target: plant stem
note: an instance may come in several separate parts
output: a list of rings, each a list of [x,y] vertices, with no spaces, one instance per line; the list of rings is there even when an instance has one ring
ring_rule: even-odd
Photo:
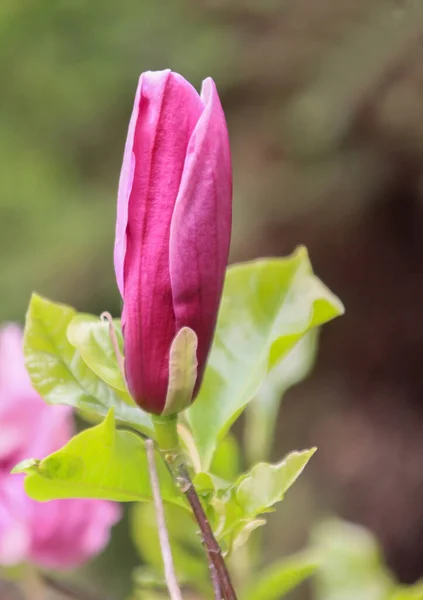
[[[206,548],[207,555],[210,575],[215,600],[222,600],[222,596],[217,572],[210,554],[208,553]]]
[[[183,600],[176,577],[165,519],[163,503],[160,492],[159,483],[155,462],[155,458],[154,454],[155,450],[153,441],[149,439],[145,443],[149,470],[152,490],[156,514],[157,524],[161,550],[164,565],[165,577],[171,600]]]
[[[154,427],[156,443],[162,455],[166,458],[166,453],[179,455],[180,451],[179,439],[177,430],[178,422],[177,415],[165,416],[161,416],[153,415],[152,418]]]
[[[216,600],[238,600],[219,545],[215,538],[209,522],[186,467],[184,457],[180,447],[177,431],[177,415],[167,417],[154,416],[153,419],[158,447],[179,489],[185,494],[201,532],[203,544],[206,550],[212,582]]]
[[[223,558],[221,549],[215,538],[209,522],[202,505],[184,464],[180,464],[176,469],[179,486],[185,495],[190,505],[201,532],[204,546],[205,546],[209,561],[213,565],[219,585],[219,592],[223,597],[224,600],[237,600],[237,598],[230,576]],[[214,585],[215,596],[217,589]],[[211,569],[212,577],[213,573]]]

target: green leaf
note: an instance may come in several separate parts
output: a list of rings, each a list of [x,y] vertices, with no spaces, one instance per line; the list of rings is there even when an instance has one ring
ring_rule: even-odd
[[[168,504],[165,508],[166,523],[169,534],[171,549],[177,576],[179,582],[194,585],[198,591],[204,592],[206,596],[210,595],[210,589],[208,583],[208,568],[200,538],[197,532],[198,527],[190,513],[179,507]],[[152,567],[153,572],[164,576],[163,561],[157,529],[153,504],[138,504],[133,507],[131,514],[131,528],[132,538],[144,563]]]
[[[319,566],[314,581],[317,600],[389,600],[423,600],[423,580],[411,585],[399,585],[384,563],[380,547],[372,533],[361,526],[335,519],[330,519],[317,526],[313,532],[312,539],[311,552],[316,554],[319,559]]]
[[[273,259],[259,260],[233,266],[228,269],[214,342],[202,386],[198,398],[186,412],[201,457],[203,469],[208,470],[217,445],[237,417],[256,394],[265,376],[295,345],[307,331],[332,319],[343,312],[343,305],[314,274],[305,248],[299,248],[292,256],[284,259]]]
[[[419,582],[409,586],[400,586],[389,596],[389,600],[423,600],[423,582]]]
[[[253,401],[247,406],[245,433],[245,446],[249,464],[253,464],[260,460],[264,460],[269,456],[274,435],[274,430],[277,420],[277,414],[284,394],[292,387],[307,377],[313,366],[317,350],[318,329],[313,329],[302,338],[287,355],[283,356],[277,365],[265,377]]]
[[[423,580],[413,585],[408,586],[402,585],[397,587],[395,591],[389,596],[389,600],[423,600]]]
[[[26,364],[33,386],[49,404],[67,404],[87,414],[105,416],[111,408],[115,408],[115,417],[118,422],[127,424],[153,438],[154,434],[151,418],[136,405],[130,405],[119,396],[117,391],[108,386],[88,365],[79,352],[67,339],[67,329],[76,316],[76,311],[68,306],[52,302],[34,294],[31,299],[26,319],[24,338],[24,349]],[[75,334],[71,338],[75,343]],[[90,352],[85,351],[86,358]]]
[[[76,348],[87,365],[96,375],[110,386],[122,394],[121,397],[129,404],[134,404],[128,392],[126,384],[118,367],[114,349],[111,340],[109,330],[110,326],[109,322],[103,320],[93,315],[80,313],[72,318],[67,329],[67,337],[70,344]],[[118,342],[120,352],[123,356],[123,340],[119,320],[113,320],[113,326]]]
[[[315,556],[308,552],[304,552],[276,561],[259,574],[255,575],[253,580],[247,586],[243,596],[243,600],[278,600],[312,575],[316,570],[319,564]]]
[[[312,551],[316,552],[320,562],[319,568],[314,579],[316,600],[388,600],[394,589],[393,579],[383,564],[381,551],[376,541],[369,531],[362,527],[338,520],[334,519],[324,522],[317,527],[313,533]]]
[[[260,463],[254,466],[249,474],[242,476],[236,486],[236,498],[238,503],[243,509],[245,516],[255,516],[266,511],[276,503],[282,500],[285,493],[297,479],[316,450],[316,448],[300,452],[292,452],[285,459],[279,463],[274,465],[266,463]]]
[[[73,437],[63,448],[40,461],[35,459],[25,460],[14,468],[13,473],[26,473],[25,490],[31,498],[42,502],[62,498],[94,498],[118,501],[145,501],[151,499],[151,488],[146,454],[143,439],[130,431],[116,430],[113,408],[102,423],[86,430]],[[184,500],[174,484],[166,467],[157,453],[156,461],[160,482],[162,496],[165,501],[185,506]]]
[[[278,464],[259,463],[250,471],[240,476],[236,482],[232,484],[206,472],[196,474],[193,481],[198,492],[205,500],[209,511],[208,515],[214,527],[215,535],[223,545],[226,553],[231,553],[246,542],[253,530],[265,524],[265,520],[259,516],[272,510],[275,504],[283,499],[284,495],[299,476],[315,451],[313,449],[300,452],[293,452]]]
[[[216,450],[211,467],[211,472],[219,478],[229,481],[234,481],[240,472],[240,463],[241,465],[240,449],[237,440],[234,435],[228,434],[220,443]]]

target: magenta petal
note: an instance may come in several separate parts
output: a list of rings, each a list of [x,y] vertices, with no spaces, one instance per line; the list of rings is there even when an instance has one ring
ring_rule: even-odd
[[[37,395],[33,389],[27,372],[25,366],[23,356],[23,334],[21,328],[17,325],[13,323],[9,323],[0,327],[0,397],[5,398],[15,397],[20,398],[30,395]],[[4,400],[0,402],[0,416],[3,410],[9,405]],[[44,404],[39,398],[39,405]]]
[[[188,143],[203,110],[203,103],[194,88],[179,75],[168,71],[144,73],[141,79],[139,103],[133,113],[138,115],[134,133],[129,133],[135,165],[126,218],[126,247],[124,261],[124,302],[123,317],[125,348],[125,368],[128,387],[134,398],[147,410],[160,413],[164,406],[167,392],[169,348],[176,332],[169,267],[169,241],[171,221],[184,167]],[[119,241],[120,254],[123,246]]]
[[[120,506],[100,500],[61,500],[45,503],[35,502],[26,495],[24,488],[24,475],[10,475],[10,470],[18,461],[32,457],[42,458],[66,444],[73,432],[73,421],[71,408],[63,406],[50,406],[44,403],[32,387],[25,369],[22,342],[22,333],[19,327],[11,324],[0,328],[0,565],[11,565],[24,562],[35,562],[46,568],[69,568],[86,561],[102,549],[107,542],[111,527],[120,517]]]
[[[31,529],[26,520],[27,512],[26,505],[30,502],[26,497],[24,492],[22,480],[15,480],[7,473],[0,469],[0,565],[8,566],[19,564],[26,561],[31,542]]]
[[[198,388],[211,343],[226,270],[230,242],[231,222],[232,178],[228,133],[224,115],[214,82],[209,78],[204,82],[201,96],[205,105],[204,112],[199,120],[190,140],[171,227],[169,256],[176,329],[186,326],[190,327],[197,333],[199,373]]]
[[[36,517],[32,525],[32,543],[29,556],[32,561],[46,568],[59,569],[68,569],[77,567],[100,552],[108,543],[111,527],[121,518],[121,510],[119,505],[105,501],[90,499],[73,499],[71,500],[58,500],[37,504]]]
[[[29,377],[26,371],[23,356],[23,336],[20,327],[11,323],[0,327],[0,463],[9,464],[10,461],[18,461],[22,455],[23,449],[26,448],[27,441],[32,435],[34,424],[38,417],[39,412],[45,408],[45,404],[32,387]]]
[[[26,442],[26,449],[27,455],[41,459],[58,450],[65,445],[75,432],[71,407],[61,405],[49,406],[45,404],[38,414],[36,425],[33,422],[33,429],[31,437]]]
[[[135,166],[135,159],[133,149],[135,130],[138,117],[142,83],[143,76],[141,76],[138,85],[135,97],[133,109],[129,125],[119,183],[118,194],[117,213],[116,230],[114,252],[114,259],[115,271],[118,287],[123,299],[124,296],[124,263],[126,251],[126,231],[128,219],[128,205],[133,182]]]

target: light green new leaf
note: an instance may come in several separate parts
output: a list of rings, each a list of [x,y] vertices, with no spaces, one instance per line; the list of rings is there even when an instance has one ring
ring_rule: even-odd
[[[236,484],[236,499],[238,503],[242,508],[246,517],[253,517],[267,511],[275,504],[283,499],[283,496],[300,475],[316,449],[314,448],[300,452],[292,452],[283,460],[279,463],[274,465],[266,463],[260,463],[254,466],[249,474],[241,476],[240,481]]]
[[[319,564],[315,556],[309,552],[304,552],[279,560],[272,564],[259,574],[255,575],[253,580],[248,583],[244,595],[242,596],[244,600],[278,600],[312,575],[316,570]]]
[[[421,581],[413,585],[409,586],[398,586],[396,590],[389,596],[389,600],[423,600],[423,582]]]
[[[232,484],[208,473],[198,473],[194,478],[194,485],[201,496],[207,499],[207,504],[210,510],[209,517],[214,526],[215,535],[222,544],[226,553],[229,554],[245,543],[253,530],[265,524],[265,520],[259,516],[271,511],[276,503],[282,500],[287,491],[300,475],[316,449],[312,449],[301,452],[293,452],[278,464],[259,463],[252,470],[240,476],[236,482]]]
[[[168,503],[165,507],[165,516],[176,573],[180,583],[188,583],[199,591],[203,592],[206,597],[210,596],[208,569],[204,554],[204,550],[198,532],[198,527],[193,517],[188,511]],[[141,556],[143,564],[153,568],[153,572],[160,575],[164,579],[163,559],[157,529],[154,506],[150,504],[135,504],[131,512],[131,527],[132,539]]]
[[[220,478],[230,482],[236,479],[241,470],[241,451],[237,440],[235,436],[229,433],[220,443],[216,450],[211,467],[211,473]]]
[[[265,377],[256,395],[247,407],[245,431],[244,435],[246,452],[249,464],[253,464],[258,461],[266,460],[270,453],[273,440],[279,406],[285,392],[308,376],[314,363],[317,347],[318,329],[314,328],[307,333],[294,347]]]
[[[317,526],[313,532],[311,550],[319,558],[319,565],[314,581],[317,600],[389,600],[423,600],[423,582],[421,581],[409,586],[398,584],[384,563],[382,553],[377,540],[370,531],[358,525],[335,519],[330,519]]]
[[[209,468],[217,444],[246,405],[256,394],[265,376],[295,345],[307,331],[332,319],[343,312],[343,305],[314,274],[305,248],[300,248],[291,256],[284,259],[264,259],[232,266],[228,269],[214,342],[202,386],[198,397],[186,413],[202,460],[204,471]]]
[[[76,315],[76,311],[68,306],[52,302],[34,294],[31,299],[27,315],[24,336],[24,349],[26,364],[33,386],[48,403],[69,405],[89,415],[105,416],[111,408],[115,408],[115,416],[117,421],[131,426],[150,436],[154,435],[150,416],[134,405],[127,404],[117,392],[106,384],[88,365],[77,350],[67,339],[67,330]]]
[[[383,564],[381,551],[375,539],[369,531],[362,527],[335,519],[331,519],[320,524],[313,532],[311,548],[319,558],[320,564],[314,579],[316,600],[388,600],[395,588],[393,579]]]
[[[102,423],[86,430],[73,437],[63,448],[41,460],[31,459],[24,461],[15,467],[14,473],[26,473],[25,490],[30,497],[39,501],[45,501],[62,498],[94,498],[118,501],[145,501],[151,499],[151,488],[145,448],[143,439],[130,431],[116,430],[113,409]],[[162,496],[165,501],[185,506],[182,496],[175,486],[165,465],[157,454],[156,463],[159,474]]]
[[[67,337],[70,343],[76,348],[87,365],[95,374],[113,388],[121,393],[121,397],[129,404],[134,404],[127,390],[127,386],[119,369],[110,335],[110,323],[90,314],[79,313],[72,318],[67,329]],[[119,347],[120,352],[123,356],[123,341],[120,324],[120,320],[114,319],[113,325]]]

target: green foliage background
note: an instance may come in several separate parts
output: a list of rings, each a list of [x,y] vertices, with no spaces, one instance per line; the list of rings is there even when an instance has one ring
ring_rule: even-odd
[[[111,262],[114,230],[115,198],[126,131],[138,77],[142,70],[170,67],[181,72],[197,86],[206,75],[212,74],[223,92],[231,70],[226,57],[230,55],[231,38],[202,19],[201,11],[173,2],[89,2],[67,1],[31,3],[6,0],[0,10],[0,21],[2,45],[0,119],[2,132],[0,146],[2,181],[0,196],[1,217],[0,232],[0,267],[3,293],[0,303],[0,314],[3,319],[22,319],[31,289],[81,306],[119,308]]]

